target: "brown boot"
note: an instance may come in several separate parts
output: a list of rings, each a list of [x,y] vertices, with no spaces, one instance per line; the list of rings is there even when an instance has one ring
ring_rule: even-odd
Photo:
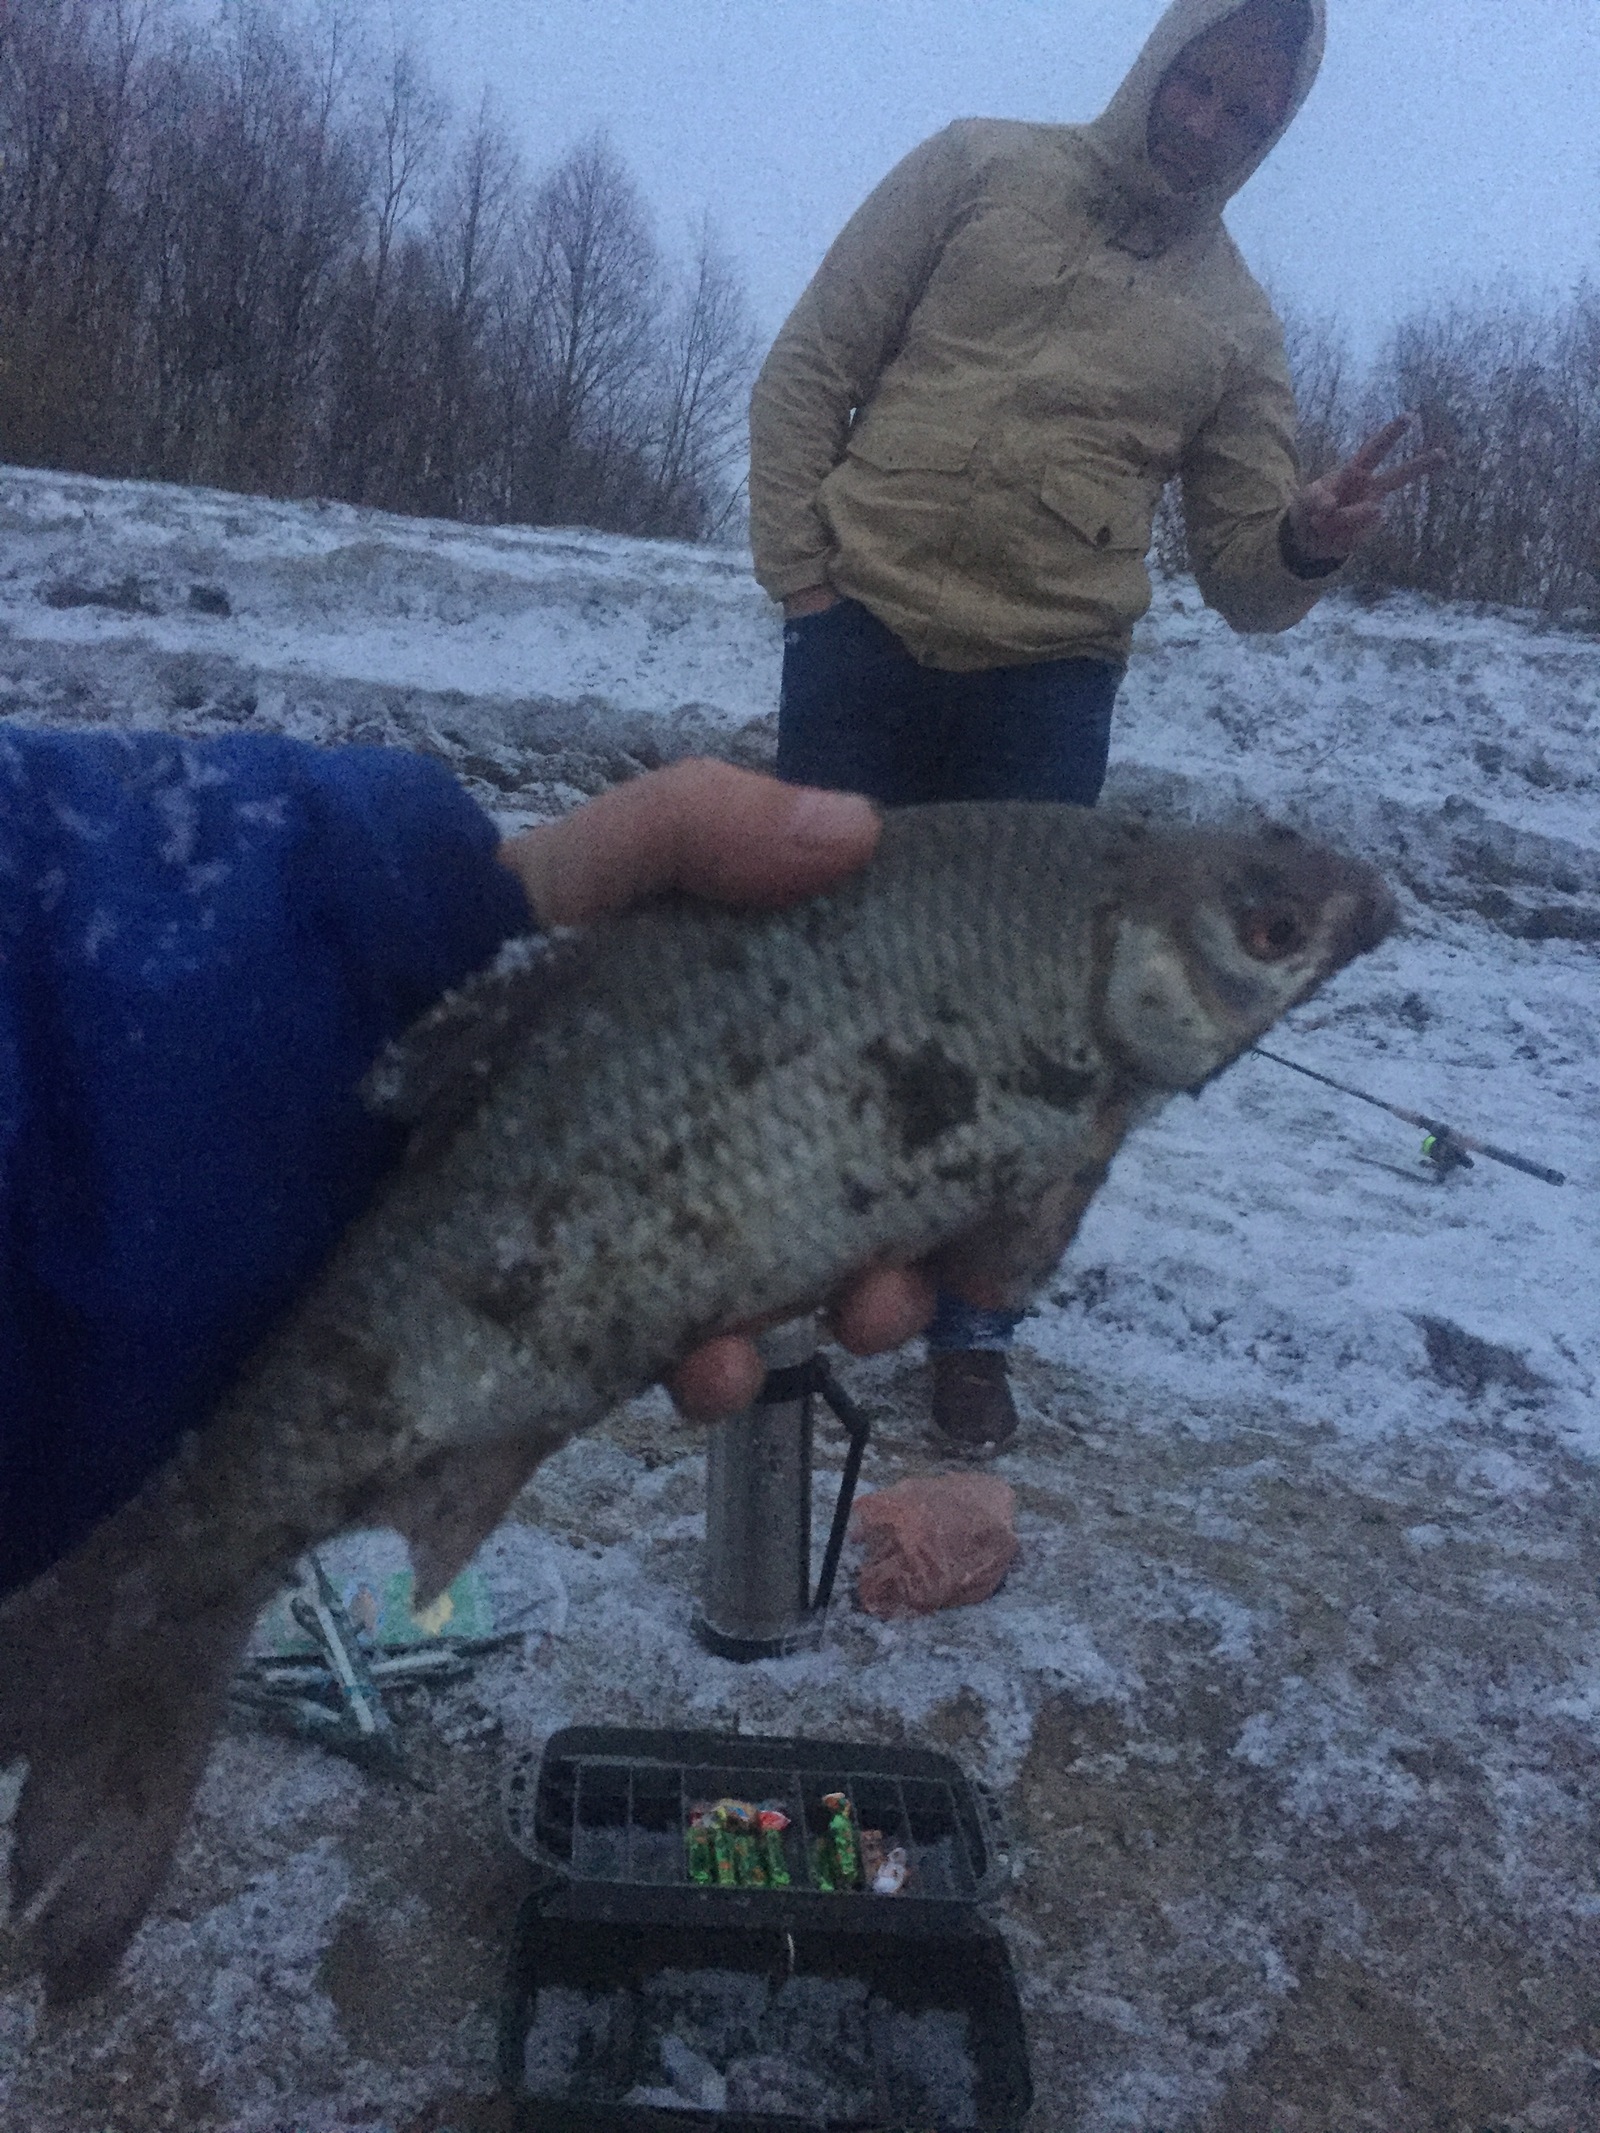
[[[1003,1352],[987,1350],[952,1350],[933,1353],[932,1432],[943,1448],[971,1459],[988,1458],[1006,1447],[1017,1432],[1018,1419],[1008,1380],[1007,1358]]]

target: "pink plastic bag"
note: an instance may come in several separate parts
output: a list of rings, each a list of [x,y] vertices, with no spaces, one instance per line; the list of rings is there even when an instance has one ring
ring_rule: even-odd
[[[1009,1484],[989,1474],[950,1473],[902,1482],[859,1500],[851,1520],[852,1531],[867,1542],[867,1554],[857,1579],[858,1598],[866,1611],[888,1619],[983,1601],[997,1589],[1020,1549],[1014,1529],[1015,1493]]]

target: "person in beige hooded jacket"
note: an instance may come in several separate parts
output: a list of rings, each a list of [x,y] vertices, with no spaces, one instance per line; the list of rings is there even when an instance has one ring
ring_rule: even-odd
[[[1192,559],[1202,595],[1238,630],[1283,630],[1307,614],[1394,488],[1426,471],[1433,455],[1378,472],[1405,423],[1390,425],[1337,472],[1302,488],[1295,453],[1296,416],[1280,325],[1221,222],[1222,207],[1274,146],[1312,88],[1324,44],[1324,0],[1173,0],[1105,113],[1088,126],[960,120],[914,150],[873,192],[834,244],[773,345],[751,399],[751,520],[756,576],[787,614],[778,773],[794,781],[860,790],[887,804],[972,797],[1095,801],[1104,777],[1113,698],[1151,588],[1144,563],[1163,486],[1180,480]],[[944,1300],[932,1331],[935,1432],[958,1450],[992,1450],[1016,1429],[1003,1358],[1014,1319]]]

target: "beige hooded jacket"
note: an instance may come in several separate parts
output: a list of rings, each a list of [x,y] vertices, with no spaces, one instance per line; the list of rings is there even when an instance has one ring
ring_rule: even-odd
[[[1314,0],[1283,123],[1224,183],[1206,192],[1175,193],[1147,159],[1147,126],[1156,86],[1184,46],[1237,10],[1241,0],[1174,0],[1105,113],[1087,126],[960,120],[912,152],[873,192],[834,244],[770,351],[752,399],[751,519],[757,578],[776,600],[824,584],[867,605],[925,665],[959,671],[1079,655],[1125,661],[1132,628],[1151,598],[1144,561],[1163,484],[1180,475],[1193,562],[1204,597],[1238,630],[1280,630],[1300,620],[1331,581],[1290,571],[1278,546],[1283,514],[1298,484],[1295,413],[1279,324],[1220,221],[1223,204],[1264,158],[1305,100],[1322,55],[1324,0]]]

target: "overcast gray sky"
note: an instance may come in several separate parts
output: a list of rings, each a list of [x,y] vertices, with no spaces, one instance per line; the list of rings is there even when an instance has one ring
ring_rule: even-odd
[[[776,328],[843,219],[899,155],[951,118],[968,114],[1078,121],[1099,111],[1162,9],[1163,0],[425,0],[414,33],[440,84],[465,109],[489,86],[507,130],[533,166],[544,165],[597,125],[605,125],[657,209],[663,240],[676,243],[706,207],[744,269],[762,330]],[[1600,263],[1600,0],[1330,0],[1328,54],[1320,80],[1295,128],[1235,203],[1229,221],[1254,268],[1289,302],[1338,317],[1363,349],[1418,300],[1509,277],[1530,288],[1563,287]]]

